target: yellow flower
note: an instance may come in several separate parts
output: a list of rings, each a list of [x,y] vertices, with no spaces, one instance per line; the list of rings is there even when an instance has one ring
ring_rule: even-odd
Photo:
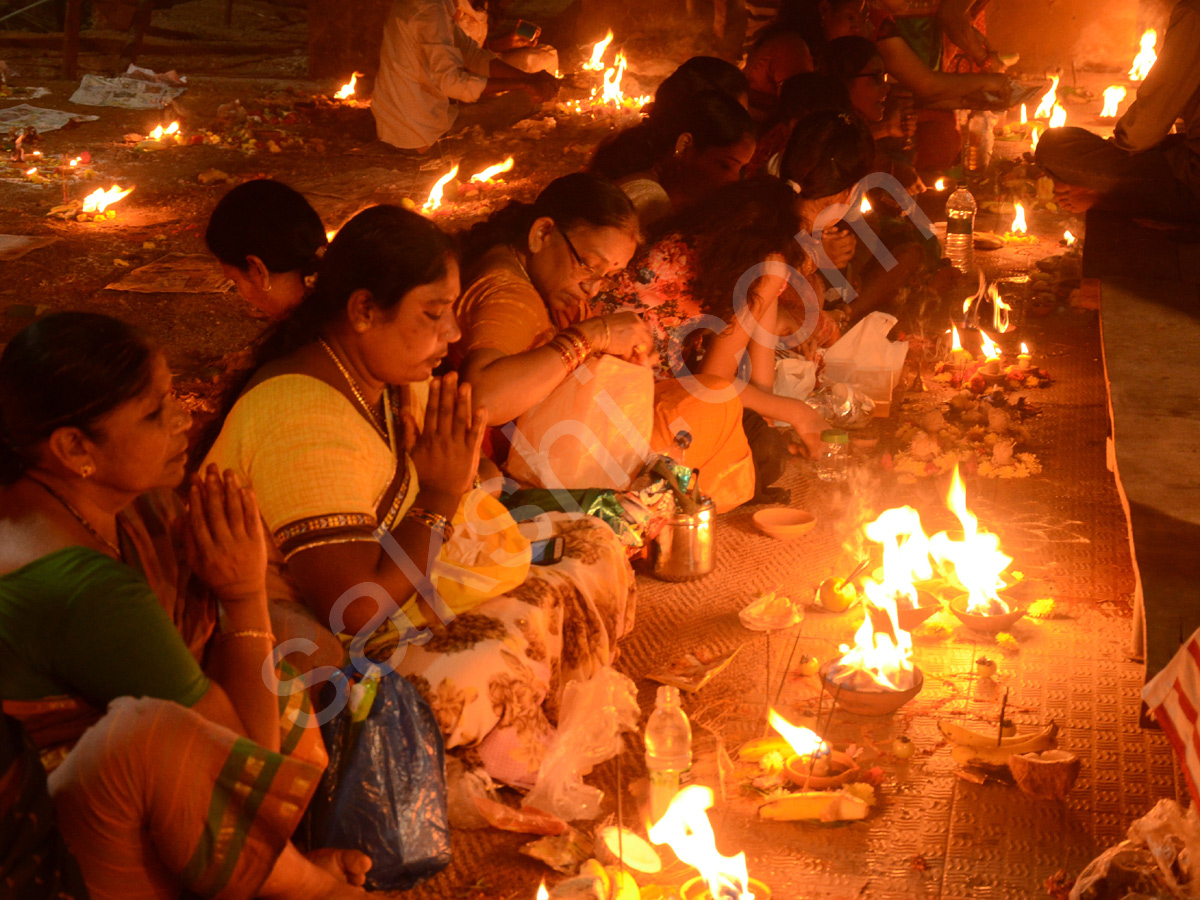
[[[1044,619],[1055,618],[1058,614],[1056,601],[1051,598],[1043,598],[1035,601],[1029,608],[1027,614],[1033,618]]]

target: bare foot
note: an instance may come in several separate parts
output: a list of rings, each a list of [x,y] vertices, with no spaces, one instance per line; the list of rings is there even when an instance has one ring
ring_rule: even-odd
[[[1055,194],[1055,201],[1062,210],[1079,215],[1084,214],[1096,204],[1100,198],[1100,193],[1080,187],[1056,183]]]
[[[323,848],[308,852],[304,855],[313,865],[351,886],[361,886],[365,884],[366,873],[371,869],[372,861],[369,856],[356,850],[346,849]]]

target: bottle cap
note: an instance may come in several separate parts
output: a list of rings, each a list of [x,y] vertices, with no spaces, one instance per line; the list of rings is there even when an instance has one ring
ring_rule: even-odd
[[[662,685],[657,688],[656,703],[659,706],[680,706],[679,691],[677,687],[670,685]]]
[[[842,429],[827,429],[821,432],[821,442],[840,444],[849,444],[849,436],[848,432]]]

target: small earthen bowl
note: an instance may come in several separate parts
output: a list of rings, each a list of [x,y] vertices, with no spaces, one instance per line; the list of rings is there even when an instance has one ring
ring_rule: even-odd
[[[1027,614],[1025,609],[1013,610],[1008,613],[996,615],[979,615],[966,612],[967,595],[960,595],[951,600],[950,605],[951,610],[960,621],[969,629],[982,634],[995,635],[1008,630],[1015,623]]]
[[[850,713],[865,716],[886,716],[895,712],[920,693],[923,687],[923,674],[919,668],[914,665],[913,674],[913,686],[908,689],[900,691],[855,689],[842,685],[839,693],[839,685],[830,681],[828,671],[830,666],[828,665],[821,670],[821,687],[832,697],[836,697],[838,707]]]
[[[772,537],[779,539],[791,539],[804,535],[816,526],[816,517],[808,511],[786,507],[770,507],[757,511],[753,516],[753,522],[760,530]]]
[[[841,751],[831,750],[827,758],[831,774],[819,775],[810,775],[810,762],[807,756],[793,756],[786,762],[785,773],[788,779],[800,790],[825,790],[856,781],[860,774],[860,769],[853,759]]]

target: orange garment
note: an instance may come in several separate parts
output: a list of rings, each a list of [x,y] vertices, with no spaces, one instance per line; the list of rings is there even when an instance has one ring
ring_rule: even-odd
[[[456,368],[470,352],[483,349],[495,349],[506,355],[520,354],[544,345],[559,331],[585,317],[583,308],[552,316],[541,296],[530,280],[515,252],[509,245],[499,245],[486,253],[476,268],[474,277],[464,290],[456,306],[456,315],[463,337],[450,348],[450,360]]]
[[[668,454],[683,464],[700,471],[701,490],[713,500],[718,513],[729,511],[750,500],[755,494],[755,473],[751,450],[742,425],[742,405],[739,395],[728,380],[712,375],[697,375],[661,381],[656,385],[654,420],[651,448],[658,453]],[[676,435],[684,430],[692,436],[691,444],[682,452],[675,442]]]

